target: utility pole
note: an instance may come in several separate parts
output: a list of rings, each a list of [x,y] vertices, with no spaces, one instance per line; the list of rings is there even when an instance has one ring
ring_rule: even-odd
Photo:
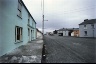
[[[42,12],[42,32],[44,37],[44,21],[48,21],[49,20],[45,20],[44,9],[44,0],[43,1],[42,3],[42,0],[41,0],[41,4]]]
[[[44,0],[43,1],[43,6],[42,10],[43,8],[42,13],[42,32],[44,37]]]

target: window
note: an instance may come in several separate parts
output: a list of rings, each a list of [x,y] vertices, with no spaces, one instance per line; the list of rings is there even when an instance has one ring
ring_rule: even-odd
[[[30,25],[30,15],[28,13],[28,25]]]
[[[84,29],[87,29],[87,27],[88,26],[84,25]]]
[[[22,41],[22,29],[23,31],[22,27],[20,27],[16,26],[15,29],[15,42],[19,42]]]
[[[85,35],[86,37],[87,35],[87,31],[84,31]]]
[[[22,17],[22,4],[20,0],[18,0],[18,15],[21,19]]]
[[[94,29],[94,24],[90,25],[92,26],[92,29]]]
[[[86,25],[83,26],[86,27]]]
[[[34,19],[32,22],[32,27],[35,27],[33,26],[34,24]]]

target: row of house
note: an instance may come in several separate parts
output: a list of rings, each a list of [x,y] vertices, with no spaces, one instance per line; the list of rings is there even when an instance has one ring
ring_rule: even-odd
[[[79,24],[79,28],[64,28],[57,30],[53,31],[53,33],[58,35],[61,36],[70,36],[83,37],[96,37],[96,19],[88,19],[90,20],[86,19],[85,18],[84,22],[83,22]]]
[[[36,28],[36,23],[34,19],[23,2],[22,0],[0,0],[0,56],[4,55],[5,54],[10,52],[16,48],[29,42],[30,41],[34,40],[39,37],[43,35],[39,33],[42,33],[37,29]]]
[[[54,32],[56,35],[56,33],[60,36],[79,36],[79,28],[61,28],[63,29],[55,30]]]

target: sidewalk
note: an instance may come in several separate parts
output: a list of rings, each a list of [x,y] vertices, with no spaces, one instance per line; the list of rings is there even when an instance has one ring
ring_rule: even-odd
[[[0,58],[0,63],[41,63],[42,55],[43,41],[44,40],[39,39],[37,40],[35,40],[30,42],[25,45],[23,45],[19,47],[10,53],[7,54],[1,57]]]

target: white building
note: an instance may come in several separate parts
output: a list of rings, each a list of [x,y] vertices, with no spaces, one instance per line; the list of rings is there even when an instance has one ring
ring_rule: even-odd
[[[57,34],[60,36],[79,36],[79,28],[64,28],[57,30]]]
[[[85,19],[87,20],[83,20],[85,21],[79,24],[80,37],[96,37],[96,19],[89,19],[91,20]]]
[[[11,51],[20,46],[25,44],[29,41],[36,39],[36,23],[34,19],[24,4],[22,0],[0,0],[0,56],[1,56]]]
[[[71,36],[72,31],[73,33],[73,28],[64,28],[57,30],[57,34],[60,36]]]
[[[71,36],[74,36],[74,30],[71,34]]]
[[[37,39],[43,39],[43,33],[39,30],[38,29],[36,30],[37,34]]]

